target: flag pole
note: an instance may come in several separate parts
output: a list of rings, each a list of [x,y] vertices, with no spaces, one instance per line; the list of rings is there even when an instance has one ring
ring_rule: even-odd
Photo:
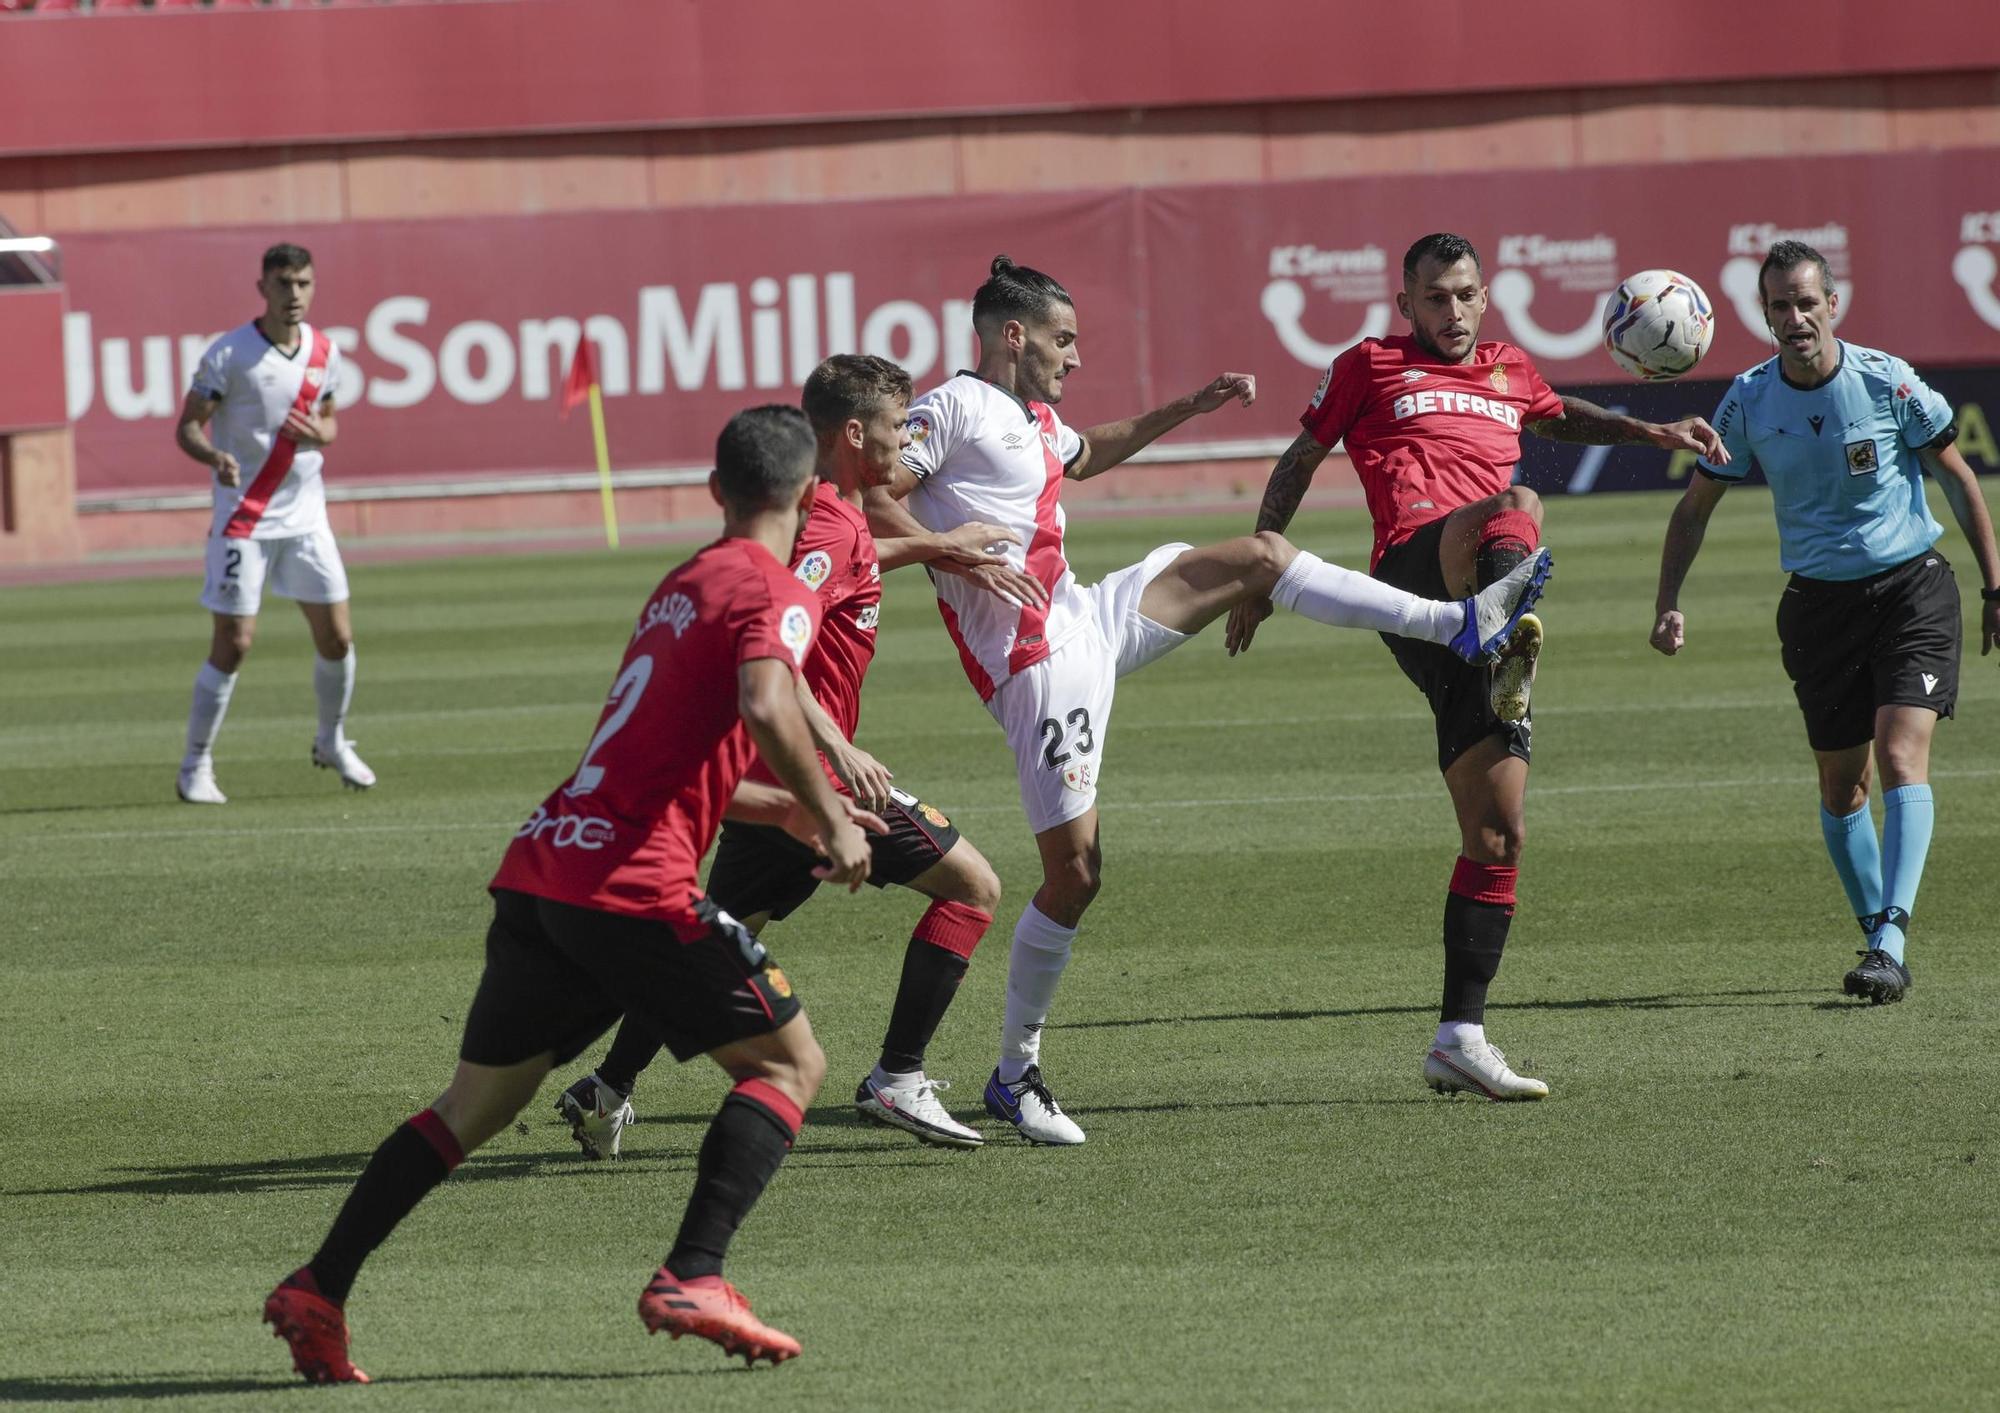
[[[601,392],[598,382],[593,380],[587,390],[599,477],[607,546],[615,551],[619,545],[619,540]]]

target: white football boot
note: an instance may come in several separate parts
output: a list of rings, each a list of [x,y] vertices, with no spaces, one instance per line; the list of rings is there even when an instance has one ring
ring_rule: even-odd
[[[1013,1124],[1024,1139],[1032,1143],[1065,1146],[1081,1145],[1087,1140],[1084,1131],[1062,1112],[1043,1079],[1038,1065],[1030,1065],[1019,1079],[1010,1083],[1002,1081],[996,1068],[984,1092],[984,1104],[990,1115]]]
[[[1433,1044],[1423,1065],[1424,1078],[1431,1088],[1441,1094],[1464,1092],[1479,1094],[1496,1102],[1542,1099],[1550,1093],[1548,1086],[1540,1080],[1518,1075],[1508,1066],[1501,1051],[1484,1040],[1467,1040],[1456,1044],[1444,1045]]]
[[[558,1113],[570,1124],[573,1138],[578,1142],[585,1158],[595,1160],[609,1160],[618,1158],[624,1128],[636,1122],[636,1114],[628,1098],[601,1082],[593,1072],[562,1091],[556,1105]]]
[[[347,789],[364,790],[375,786],[377,777],[354,751],[352,741],[343,739],[329,746],[315,740],[310,758],[316,767],[334,769]]]
[[[177,795],[182,801],[193,804],[220,805],[227,803],[227,798],[219,788],[215,778],[212,762],[204,761],[194,766],[182,766],[177,779]]]
[[[949,1081],[919,1076],[915,1082],[904,1087],[877,1084],[872,1074],[861,1081],[855,1093],[855,1107],[862,1117],[877,1124],[903,1129],[927,1144],[968,1149],[983,1146],[985,1138],[977,1131],[955,1120],[936,1097],[937,1093],[950,1088]]]

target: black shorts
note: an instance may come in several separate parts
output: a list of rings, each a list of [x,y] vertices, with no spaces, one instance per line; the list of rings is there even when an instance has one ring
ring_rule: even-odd
[[[1492,712],[1490,667],[1469,663],[1442,645],[1386,634],[1381,635],[1403,672],[1425,694],[1434,715],[1440,772],[1446,771],[1461,754],[1491,736],[1501,736],[1508,754],[1529,761],[1533,715],[1517,723],[1503,722]],[[1439,551],[1446,517],[1438,517],[1384,552],[1373,571],[1374,578],[1427,599],[1446,600],[1457,598],[1444,581]]]
[[[802,1011],[789,983],[751,933],[708,898],[695,905],[708,930],[685,943],[666,922],[585,908],[503,889],[493,890],[495,913],[486,941],[486,965],[466,1022],[460,1058],[475,1064],[506,1067],[551,1050],[559,1067],[576,1057],[626,1011],[648,1019],[678,1059],[684,1061],[727,1043],[776,1030]]]
[[[1962,640],[1962,611],[1955,576],[1946,558],[1933,548],[1892,569],[1855,581],[1825,581],[1794,575],[1780,597],[1777,620],[1783,666],[1794,685],[1812,749],[1819,751],[1841,751],[1873,740],[1876,708],[1891,705],[1929,707],[1944,719],[1954,715]]]
[[[783,919],[806,901],[820,885],[812,870],[824,859],[780,828],[725,821],[706,885],[707,894],[728,912],[744,918],[768,912],[773,920]],[[939,862],[961,836],[943,813],[901,790],[892,790],[892,803],[880,813],[891,830],[887,836],[869,835],[874,865],[867,881],[873,886],[906,885]]]

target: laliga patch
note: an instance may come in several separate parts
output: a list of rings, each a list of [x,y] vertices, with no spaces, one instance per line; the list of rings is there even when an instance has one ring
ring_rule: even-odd
[[[1877,448],[1873,439],[1845,444],[1845,453],[1850,475],[1862,475],[1872,473],[1878,469]]]
[[[1312,397],[1309,406],[1316,409],[1321,405],[1329,388],[1333,372],[1333,368],[1330,363],[1322,376]]]
[[[818,590],[830,575],[833,566],[831,556],[823,550],[814,550],[803,559],[795,571],[795,576],[810,589]]]
[[[1081,792],[1089,792],[1095,788],[1095,774],[1093,762],[1079,761],[1065,767],[1062,772],[1062,779],[1065,787]]]
[[[931,433],[932,425],[926,412],[914,411],[908,415],[907,424],[911,445],[916,446],[921,445]]]
[[[811,614],[803,607],[794,604],[785,610],[780,622],[779,635],[781,641],[792,653],[797,664],[801,664],[811,640],[812,632]]]

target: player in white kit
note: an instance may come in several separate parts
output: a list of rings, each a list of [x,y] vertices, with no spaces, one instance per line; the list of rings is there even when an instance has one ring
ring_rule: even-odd
[[[1055,415],[1064,379],[1080,365],[1074,303],[1056,280],[1001,256],[973,301],[980,364],[918,398],[909,411],[911,445],[894,484],[869,492],[868,509],[877,536],[942,531],[975,520],[1006,526],[1021,538],[1004,552],[1041,590],[1031,602],[1015,603],[982,589],[991,567],[932,566],[940,610],[968,678],[1008,737],[1044,878],[1014,931],[1000,1062],[984,1093],[987,1110],[1036,1143],[1081,1144],[1086,1135],[1058,1106],[1039,1070],[1040,1035],[1083,914],[1099,889],[1101,859],[1096,801],[1116,680],[1170,651],[1237,604],[1261,594],[1318,622],[1436,641],[1477,662],[1495,657],[1521,614],[1537,601],[1550,568],[1545,549],[1476,597],[1453,603],[1422,599],[1299,550],[1274,531],[1200,548],[1170,543],[1088,588],[1078,585],[1065,559],[1061,484],[1107,471],[1188,418],[1256,398],[1252,375],[1224,372],[1203,389],[1141,416],[1076,432]]]
[[[177,793],[184,802],[226,804],[215,778],[212,752],[242,661],[251,646],[264,587],[298,602],[309,624],[317,655],[314,671],[318,726],[310,757],[314,765],[334,770],[347,787],[366,790],[376,779],[343,733],[356,668],[345,570],[328,521],[322,479],[323,450],[337,435],[333,396],[342,357],[325,332],[303,322],[315,292],[311,255],[298,245],[279,244],[264,252],[258,287],[266,312],[216,340],[202,357],[176,426],[176,445],[214,473],[214,508],[201,603],[214,615],[210,653],[197,675]]]

